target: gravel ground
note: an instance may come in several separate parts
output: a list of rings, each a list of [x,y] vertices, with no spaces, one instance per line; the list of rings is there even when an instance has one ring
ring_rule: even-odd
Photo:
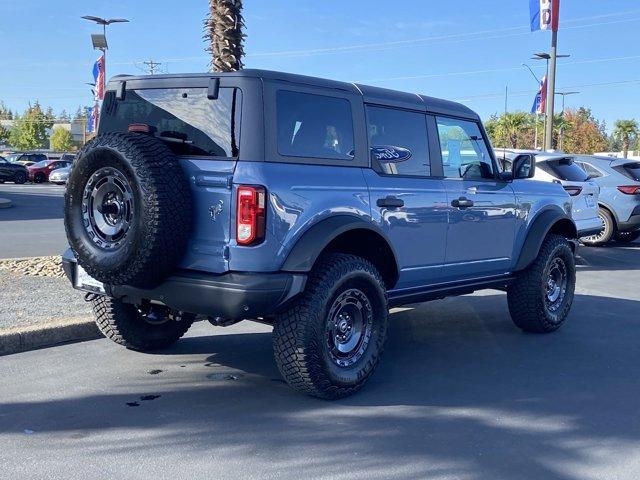
[[[66,278],[37,277],[23,275],[0,269],[0,328],[23,326],[31,325],[52,320],[77,318],[91,316],[91,310],[89,304],[84,301],[82,293],[72,289]]]

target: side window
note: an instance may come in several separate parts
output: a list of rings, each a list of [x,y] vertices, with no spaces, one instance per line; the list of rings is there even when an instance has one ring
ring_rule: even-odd
[[[426,118],[424,114],[382,107],[367,106],[366,111],[369,146],[374,169],[384,174],[395,175],[426,176],[430,175],[430,166],[427,135]]]
[[[491,159],[488,148],[478,126],[475,122],[443,117],[436,117],[445,176],[451,178],[476,179],[491,179],[495,178]]]
[[[596,168],[587,163],[582,162],[578,162],[579,164],[583,169],[588,174],[590,179],[598,178],[603,176],[603,174]]]
[[[297,157],[338,159],[349,160],[354,159],[354,144],[353,121],[350,101],[344,99],[320,95],[278,90],[276,99],[277,117],[277,135],[278,151],[281,155]]]

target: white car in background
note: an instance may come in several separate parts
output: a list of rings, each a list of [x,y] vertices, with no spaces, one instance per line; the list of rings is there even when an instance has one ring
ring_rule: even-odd
[[[598,200],[600,189],[596,183],[590,180],[587,173],[568,155],[560,153],[548,153],[533,151],[500,149],[495,151],[496,157],[505,169],[509,169],[512,160],[522,153],[529,153],[535,155],[536,163],[536,169],[533,180],[559,183],[571,197],[572,205],[572,217],[578,230],[578,234],[580,238],[598,234],[603,230],[604,226],[602,221],[598,214]]]

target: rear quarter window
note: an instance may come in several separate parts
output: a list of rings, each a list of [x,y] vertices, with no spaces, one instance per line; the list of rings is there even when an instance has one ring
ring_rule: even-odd
[[[354,139],[353,120],[350,102],[346,99],[284,90],[278,90],[276,98],[277,120],[277,146],[279,155],[294,157],[349,160],[354,159]]]
[[[238,157],[241,98],[240,90],[232,88],[220,88],[218,99],[212,100],[208,99],[206,90],[201,88],[189,89],[144,89],[127,91],[124,100],[117,100],[114,92],[107,92],[99,125],[99,133],[118,132],[127,132],[130,124],[146,124],[151,128],[154,135],[164,141],[175,154],[182,155],[229,157]]]
[[[538,163],[537,166],[546,172],[564,181],[571,181],[584,182],[588,180],[588,175],[583,169],[570,158],[553,160]]]
[[[614,169],[629,178],[636,181],[640,181],[640,162],[638,163],[631,163],[614,167]]]

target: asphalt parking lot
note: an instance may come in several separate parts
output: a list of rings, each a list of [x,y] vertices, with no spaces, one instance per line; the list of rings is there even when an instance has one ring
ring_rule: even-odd
[[[0,184],[0,197],[12,200],[13,206],[7,209],[0,209],[0,220],[1,224],[0,233],[0,258],[17,258],[21,257],[57,255],[67,248],[67,244],[63,222],[63,197],[65,187],[51,184],[28,184],[18,185],[11,183]]]
[[[580,250],[578,292],[568,323],[556,334],[540,336],[521,333],[509,321],[505,295],[494,291],[437,301],[393,313],[389,343],[379,370],[361,393],[339,402],[326,402],[299,395],[282,383],[272,357],[270,328],[248,322],[224,329],[198,323],[174,348],[154,354],[135,354],[104,339],[0,357],[0,464],[5,478],[195,478],[467,479],[640,479],[640,418],[638,414],[640,349],[640,245]]]

